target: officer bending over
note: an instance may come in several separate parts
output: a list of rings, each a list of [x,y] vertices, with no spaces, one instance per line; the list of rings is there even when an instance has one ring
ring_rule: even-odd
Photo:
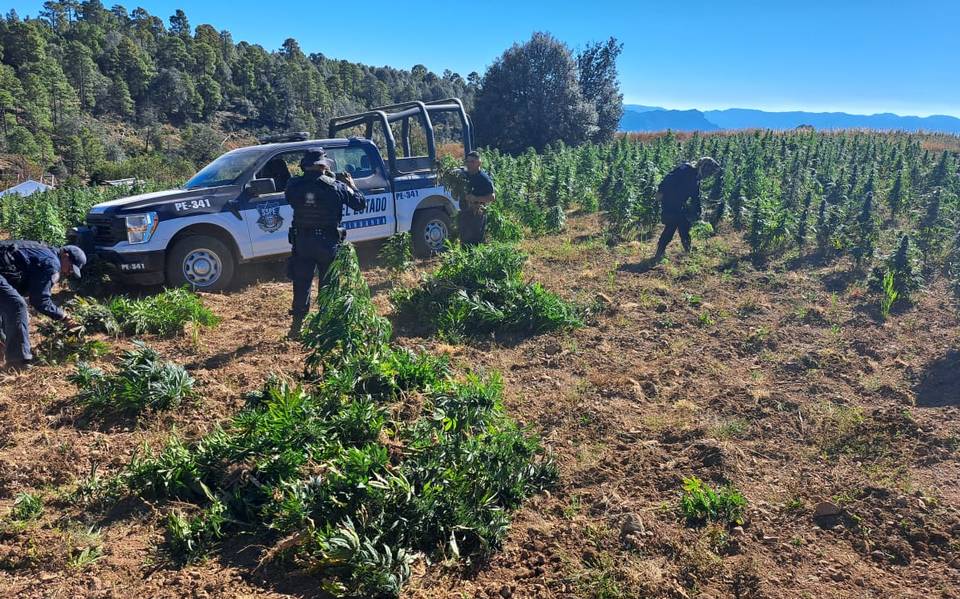
[[[293,282],[294,294],[292,312],[293,317],[289,337],[295,338],[299,336],[302,323],[310,308],[310,290],[318,268],[320,273],[321,284],[342,240],[340,226],[344,205],[358,211],[366,209],[366,201],[348,173],[341,173],[335,177],[333,173],[334,163],[321,151],[308,151],[299,163],[305,174],[288,181],[284,196],[293,209],[293,219],[290,235],[293,248],[289,266],[289,274]]]
[[[690,230],[693,223],[700,218],[701,206],[699,181],[720,172],[720,166],[714,158],[704,157],[695,162],[681,164],[665,176],[658,188],[657,197],[661,204],[661,219],[664,226],[653,261],[658,262],[663,258],[667,247],[676,232],[679,231],[684,250],[689,252],[691,248]]]
[[[0,241],[0,345],[5,344],[5,371],[16,371],[29,368],[33,360],[29,337],[29,321],[28,304],[24,296],[29,297],[29,302],[38,312],[56,320],[68,320],[66,313],[54,303],[51,297],[52,288],[62,275],[80,278],[81,271],[87,260],[85,254],[79,247],[69,245],[56,249],[37,241]]]

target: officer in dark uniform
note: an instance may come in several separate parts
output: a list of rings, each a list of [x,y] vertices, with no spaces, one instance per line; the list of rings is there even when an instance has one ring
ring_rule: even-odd
[[[667,246],[677,231],[679,231],[684,250],[689,252],[691,248],[690,230],[693,223],[700,218],[701,206],[699,181],[720,172],[720,166],[714,158],[704,157],[695,162],[681,164],[665,176],[658,187],[657,198],[661,203],[661,219],[664,226],[653,261],[658,263],[665,254]]]
[[[301,325],[310,308],[310,290],[318,268],[322,282],[330,265],[334,259],[344,231],[340,227],[344,205],[358,212],[366,208],[366,200],[347,172],[333,176],[334,163],[321,151],[308,151],[299,164],[305,173],[288,181],[284,196],[293,209],[293,220],[290,232],[292,254],[289,265],[289,274],[293,282],[294,293],[292,313],[293,319],[289,336],[294,339],[299,336]]]
[[[464,161],[468,183],[468,191],[458,216],[458,226],[461,243],[465,245],[476,245],[483,242],[487,218],[486,211],[486,206],[495,201],[494,187],[491,179],[487,173],[481,170],[481,158],[478,152],[474,151],[467,154]]]
[[[37,241],[0,241],[0,342],[5,345],[5,370],[14,371],[29,368],[33,358],[30,345],[28,303],[24,296],[29,297],[29,302],[38,312],[56,320],[68,320],[66,313],[54,303],[51,297],[52,288],[62,275],[80,278],[81,270],[87,261],[85,254],[79,247],[69,245],[56,249]]]

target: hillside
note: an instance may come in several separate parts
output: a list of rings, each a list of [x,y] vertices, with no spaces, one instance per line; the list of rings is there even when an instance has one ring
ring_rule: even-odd
[[[960,134],[960,119],[944,115],[924,117],[904,116],[893,114],[856,115],[839,112],[821,113],[800,111],[780,112],[735,108],[723,110],[669,110],[657,107],[625,104],[619,130],[626,132],[652,132],[668,130],[681,131],[703,131],[749,129],[765,129],[784,130],[806,125],[825,130],[854,129],[858,128],[880,130],[921,131]]]
[[[475,72],[464,77],[449,70],[437,75],[418,63],[408,70],[368,66],[315,53],[307,56],[295,39],[287,39],[277,51],[234,39],[230,32],[207,24],[193,26],[185,12],[177,9],[167,22],[143,9],[106,8],[99,1],[81,2],[46,2],[39,18],[21,20],[13,10],[0,18],[0,153],[16,154],[59,176],[118,178],[124,176],[178,179],[221,152],[225,140],[253,138],[264,131],[322,131],[331,116],[356,112],[369,107],[412,99],[433,100],[457,95],[470,105],[479,77]]]
[[[532,258],[528,274],[569,299],[609,298],[611,302],[591,325],[570,334],[549,334],[506,343],[491,339],[452,344],[413,335],[398,321],[400,344],[449,354],[457,367],[503,372],[509,412],[541,435],[560,465],[560,482],[549,494],[536,497],[519,513],[500,552],[476,566],[419,563],[403,596],[439,599],[470,597],[856,597],[949,597],[960,584],[960,564],[953,544],[960,533],[960,498],[953,483],[958,477],[958,324],[945,288],[937,285],[924,292],[913,309],[882,325],[864,313],[864,289],[849,277],[846,263],[809,264],[802,269],[779,259],[762,271],[753,268],[739,235],[727,234],[699,243],[699,252],[650,271],[639,264],[653,249],[648,241],[608,248],[602,241],[602,222],[591,216],[572,218],[565,233],[523,243]],[[58,367],[45,367],[0,387],[0,409],[5,421],[0,448],[1,512],[19,491],[33,490],[45,497],[44,512],[33,525],[0,533],[0,585],[10,596],[315,597],[317,580],[279,565],[257,565],[264,552],[257,539],[237,537],[213,558],[176,570],[162,561],[164,514],[156,504],[127,501],[104,513],[86,511],[72,493],[95,472],[104,476],[124,466],[143,443],[160,444],[172,427],[193,439],[244,406],[244,393],[258,388],[271,372],[298,370],[304,354],[299,346],[283,340],[290,286],[267,267],[246,273],[248,283],[226,294],[203,297],[224,322],[200,338],[148,339],[165,356],[178,358],[200,381],[203,399],[170,415],[146,418],[137,423],[90,421],[69,399],[75,391]],[[742,528],[688,528],[675,514],[682,479],[694,475],[714,485],[726,483],[741,489],[750,500]],[[366,250],[365,271],[380,312],[389,316],[390,275],[373,260],[374,248]],[[81,569],[75,566],[78,547],[97,546],[103,555]]]

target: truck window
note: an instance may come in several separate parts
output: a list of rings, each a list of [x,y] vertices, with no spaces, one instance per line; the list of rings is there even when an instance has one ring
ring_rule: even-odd
[[[366,147],[341,147],[326,149],[327,156],[334,160],[336,172],[349,172],[360,189],[380,188],[387,186],[387,181],[378,161]]]
[[[186,190],[234,184],[240,176],[258,160],[262,154],[255,151],[241,151],[224,154],[202,169],[185,183]]]
[[[374,174],[373,162],[365,149],[360,147],[343,147],[339,148],[331,148],[326,150],[327,156],[335,161],[336,172],[349,172],[354,179],[359,179],[368,177]]]
[[[299,163],[306,151],[301,150],[281,153],[274,156],[257,172],[256,178],[269,178],[274,180],[275,186],[278,192],[284,191],[289,181],[292,177],[300,176],[302,173]]]

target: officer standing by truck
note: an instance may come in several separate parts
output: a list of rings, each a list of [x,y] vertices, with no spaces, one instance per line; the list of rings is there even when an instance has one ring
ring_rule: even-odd
[[[495,196],[493,182],[487,173],[481,170],[481,158],[479,152],[473,151],[466,154],[464,163],[466,170],[468,185],[468,191],[466,195],[458,217],[458,226],[461,243],[465,245],[476,245],[483,242],[487,218],[486,211],[486,206],[495,201]]]
[[[686,252],[691,250],[690,230],[693,223],[700,218],[701,207],[700,196],[700,181],[719,172],[720,164],[711,157],[703,157],[695,162],[681,164],[665,176],[658,187],[657,198],[661,203],[661,220],[664,226],[653,262],[659,262],[665,254],[667,246],[677,231],[680,233],[681,241]]]
[[[310,308],[310,290],[318,268],[322,285],[327,272],[345,235],[345,231],[340,228],[344,205],[358,212],[366,209],[366,200],[347,172],[334,176],[334,163],[321,151],[308,151],[301,160],[300,165],[305,173],[288,181],[284,196],[293,210],[293,220],[290,232],[292,251],[289,266],[289,274],[293,282],[292,324],[288,337],[298,339],[302,323]]]
[[[69,245],[57,249],[38,242],[17,240],[13,241],[0,241],[0,345],[5,345],[5,371],[15,371],[31,368],[33,358],[29,338],[29,318],[27,296],[30,304],[39,312],[55,320],[68,320],[66,313],[52,301],[51,292],[53,285],[63,276],[72,276],[79,279],[83,268],[87,261],[85,253],[77,246]]]

